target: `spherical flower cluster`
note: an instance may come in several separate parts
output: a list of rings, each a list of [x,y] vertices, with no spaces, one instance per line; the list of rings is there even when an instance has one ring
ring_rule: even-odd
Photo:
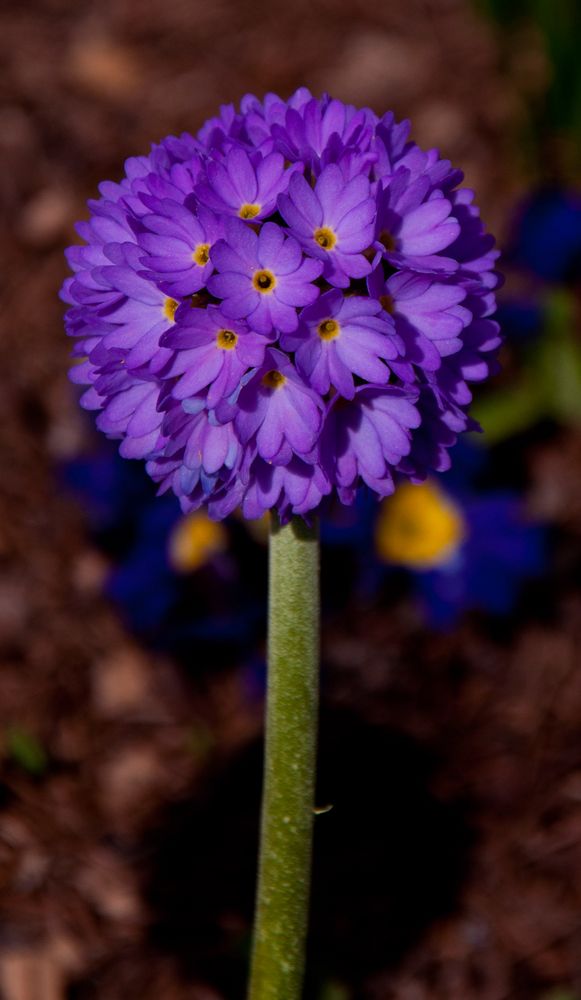
[[[286,102],[275,95],[243,98],[239,112],[228,105],[197,134],[166,138],[146,156],[128,159],[122,182],[101,184],[99,200],[90,202],[90,219],[77,227],[85,245],[70,247],[67,258],[75,275],[64,284],[68,332],[77,339],[72,380],[87,386],[82,405],[98,412],[97,424],[108,436],[120,439],[122,456],[143,459],[161,491],[173,489],[186,512],[206,505],[211,518],[224,518],[238,506],[251,519],[274,507],[283,521],[294,514],[307,517],[334,496],[350,505],[363,484],[382,497],[391,494],[398,477],[416,481],[449,465],[448,451],[460,432],[475,426],[469,417],[470,382],[483,380],[494,367],[500,332],[493,319],[496,253],[460,174],[434,150],[424,152],[408,139],[409,124],[324,97],[319,100],[301,88]]]

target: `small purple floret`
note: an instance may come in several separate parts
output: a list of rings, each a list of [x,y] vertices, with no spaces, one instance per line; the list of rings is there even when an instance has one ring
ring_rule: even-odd
[[[193,309],[176,325],[164,335],[164,345],[173,351],[172,360],[164,371],[163,377],[172,381],[171,393],[174,399],[181,401],[188,399],[207,389],[206,402],[208,409],[214,409],[220,401],[234,393],[248,369],[261,366],[268,343],[265,337],[250,330],[245,322],[228,318],[218,308],[211,306],[207,310]]]
[[[157,214],[142,216],[142,222],[149,230],[138,235],[138,244],[145,252],[141,259],[144,277],[154,280],[168,296],[180,298],[197,292],[205,286],[214,269],[210,256],[211,247],[223,234],[223,224],[219,217],[200,205],[195,216],[184,206],[170,202],[162,202]]]
[[[322,420],[323,405],[320,397],[298,374],[285,354],[277,350],[269,349],[263,365],[242,389],[236,401],[234,422],[243,444],[255,442],[257,452],[265,461],[285,465],[296,455],[307,458],[317,443]]]
[[[299,243],[273,222],[265,222],[258,235],[241,221],[232,219],[226,223],[226,238],[218,242],[212,252],[212,260],[219,272],[208,281],[208,290],[216,297],[223,299],[222,307],[225,314],[233,318],[246,318],[257,331],[270,335],[295,330],[298,321],[296,307],[311,304],[320,292],[313,282],[321,273],[323,266],[319,261],[303,257]]]
[[[288,195],[282,194],[278,200],[278,207],[290,230],[300,241],[305,251],[321,260],[324,266],[323,275],[331,285],[347,288],[351,278],[362,278],[370,272],[372,266],[362,254],[372,243],[375,225],[375,206],[367,176],[357,175],[347,182],[338,164],[333,163],[324,168],[313,190],[302,175],[297,174],[291,178]]]
[[[271,152],[263,156],[257,153],[252,160],[247,152],[239,146],[233,146],[227,152],[222,162],[216,161],[208,163],[207,180],[196,186],[195,194],[201,204],[207,205],[221,215],[232,215],[249,221],[253,219],[260,220],[268,217],[273,213],[278,195],[287,188],[292,171],[285,168],[283,156],[277,152]],[[300,165],[295,163],[294,170],[300,169]]]
[[[281,336],[281,346],[288,351],[294,351],[298,370],[323,397],[333,386],[345,399],[352,399],[355,392],[353,375],[373,383],[388,384],[391,369],[385,363],[399,358],[403,353],[403,342],[396,334],[393,320],[384,311],[379,301],[363,296],[346,297],[337,289],[324,294],[312,305],[301,312],[299,329],[295,333]]]

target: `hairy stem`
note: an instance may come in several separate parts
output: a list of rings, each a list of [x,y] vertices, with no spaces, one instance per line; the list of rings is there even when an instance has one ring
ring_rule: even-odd
[[[251,975],[248,1000],[299,1000],[302,991],[309,897],[315,778],[319,656],[319,548],[317,527],[309,527],[298,517],[281,527],[273,514],[270,541],[269,594],[268,671],[264,779],[259,870]]]

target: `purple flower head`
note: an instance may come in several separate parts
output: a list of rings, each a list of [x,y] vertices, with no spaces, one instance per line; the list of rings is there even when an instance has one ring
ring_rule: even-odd
[[[246,517],[257,517],[273,507],[283,520],[297,514],[307,518],[335,497],[350,505],[363,485],[379,496],[391,494],[399,478],[415,482],[450,465],[449,451],[460,433],[475,426],[468,413],[472,385],[495,371],[500,335],[494,320],[497,254],[461,175],[434,150],[422,151],[409,137],[409,124],[325,97],[318,99],[303,87],[289,98],[244,96],[239,109],[226,105],[197,134],[166,138],[147,155],[128,159],[122,181],[101,183],[88,220],[77,227],[82,242],[66,251],[72,274],[63,285],[67,332],[75,341],[71,379],[85,389],[81,405],[97,412],[97,424],[108,436],[119,439],[123,456],[146,459],[148,472],[163,491],[175,491],[185,511],[205,506],[211,518],[223,518],[239,506]]]

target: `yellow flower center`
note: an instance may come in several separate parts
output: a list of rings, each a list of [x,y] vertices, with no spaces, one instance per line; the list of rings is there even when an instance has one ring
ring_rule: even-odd
[[[244,220],[248,220],[253,218],[257,216],[261,209],[261,205],[254,203],[244,203],[240,208],[239,213],[239,217]]]
[[[382,502],[375,530],[375,541],[378,554],[383,560],[421,570],[433,568],[444,564],[450,560],[465,536],[466,528],[461,512],[435,483],[427,482],[417,485],[406,483],[400,485],[393,496]]]
[[[286,378],[282,373],[277,370],[271,370],[262,377],[262,384],[269,389],[279,389],[285,384]]]
[[[382,230],[378,237],[378,241],[383,244],[383,245],[387,251],[392,252],[396,250],[396,241],[393,235],[387,230]]]
[[[163,314],[172,324],[175,320],[175,313],[179,306],[179,302],[173,298],[167,297],[164,302],[163,307]]]
[[[255,272],[252,279],[254,288],[262,294],[270,294],[274,289],[276,285],[276,277],[270,270],[262,269]]]
[[[322,340],[327,341],[334,339],[340,334],[340,325],[333,319],[327,319],[318,324],[317,330],[318,334]]]
[[[324,250],[329,251],[334,247],[337,242],[337,237],[333,230],[329,227],[322,227],[314,230],[314,238],[318,245]]]
[[[389,294],[385,293],[379,297],[379,301],[384,311],[391,315],[392,315],[396,312],[394,298]]]
[[[180,519],[174,528],[169,540],[169,560],[174,570],[183,573],[188,573],[196,571],[204,565],[216,554],[226,549],[228,544],[228,538],[226,530],[221,523],[212,521],[205,513],[195,512]]]
[[[221,329],[216,336],[216,342],[218,347],[224,350],[232,350],[236,345],[239,337],[233,331],[226,329]]]
[[[201,243],[196,246],[192,254],[192,258],[197,266],[204,267],[209,261],[209,253],[212,245],[208,243]]]

